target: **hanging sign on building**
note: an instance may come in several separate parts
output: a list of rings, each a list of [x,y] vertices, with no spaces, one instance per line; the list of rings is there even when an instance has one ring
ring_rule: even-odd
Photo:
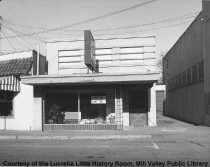
[[[95,52],[95,41],[92,34],[90,30],[85,30],[84,33],[84,60],[85,64],[90,70],[95,71],[96,71],[96,67]]]
[[[106,104],[106,96],[91,96],[91,104]]]

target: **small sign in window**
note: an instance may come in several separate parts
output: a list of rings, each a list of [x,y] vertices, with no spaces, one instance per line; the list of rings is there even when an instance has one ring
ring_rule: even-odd
[[[91,104],[106,104],[106,96],[91,96]]]

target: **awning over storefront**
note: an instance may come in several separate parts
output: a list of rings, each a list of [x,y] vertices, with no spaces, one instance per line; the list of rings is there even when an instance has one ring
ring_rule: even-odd
[[[153,72],[144,72],[144,73],[120,74],[122,73],[114,74],[101,73],[85,74],[81,74],[61,75],[48,75],[30,76],[26,76],[21,78],[22,83],[30,85],[56,85],[67,84],[71,85],[80,84],[86,85],[93,84],[100,84],[119,83],[138,83],[140,82],[145,83],[149,83],[151,84],[155,82],[159,79],[160,75],[159,73]]]
[[[7,76],[3,77],[0,77],[0,90],[4,90],[13,91],[19,92],[20,90],[20,81],[17,77],[13,76]]]

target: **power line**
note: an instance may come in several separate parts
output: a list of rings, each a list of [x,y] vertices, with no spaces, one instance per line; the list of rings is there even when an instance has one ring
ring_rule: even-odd
[[[22,37],[22,36],[33,39],[33,40],[37,40],[41,42],[46,42],[42,40],[38,37],[31,37],[29,36],[25,33],[19,31],[7,26],[3,25],[2,26],[16,33],[18,35],[15,37]],[[8,38],[10,38],[9,36]]]
[[[36,29],[40,30],[48,29],[46,28],[33,26],[31,25],[21,24],[11,20],[11,19],[8,18],[4,16],[4,21],[2,22],[13,25],[14,26],[23,27],[29,29],[35,29],[38,30]]]
[[[159,1],[157,0],[149,0],[151,1],[147,1],[143,3],[137,4],[133,6],[123,9],[116,11],[106,14],[96,17],[82,21],[72,24],[71,24],[57,28],[53,29],[50,30],[64,29],[72,26],[76,26],[82,24],[94,21],[104,18],[108,17],[121,13],[137,8],[142,6],[147,5],[156,1]]]
[[[121,13],[137,8],[142,6],[147,5],[156,1],[159,1],[157,0],[150,0],[148,1],[147,1],[143,3],[137,4],[133,6],[123,9],[116,11],[106,14],[96,17],[85,20],[71,24],[70,24],[63,26],[55,28],[43,30],[44,31],[40,31],[29,34],[27,34],[25,35],[31,36],[36,35],[42,33],[46,33],[52,31],[54,31],[67,28],[80,25],[83,24],[91,22],[102,19],[108,17]],[[13,38],[17,36],[12,36],[14,37],[10,37]],[[23,33],[22,36],[24,36]]]
[[[18,23],[6,17],[4,17],[4,21],[2,22],[9,24],[14,25],[12,26],[22,27],[27,29],[31,29],[30,30],[32,29],[41,30],[47,30],[50,28],[43,27],[39,27],[31,25],[23,24]],[[80,32],[84,30],[72,29],[67,31]],[[57,30],[60,31],[62,30]],[[65,35],[64,33],[63,35]]]
[[[49,40],[42,37],[34,36],[29,36],[25,33],[21,31],[15,29],[7,25],[7,26],[4,25],[2,26],[8,29],[16,34],[17,34],[16,37],[17,38],[25,37],[30,38],[34,40],[37,40],[44,43],[47,42],[44,40]],[[70,35],[74,37],[78,37],[78,35],[72,34],[67,34]]]
[[[133,28],[136,28],[146,26],[154,25],[156,24],[167,23],[175,21],[183,20],[196,17],[198,15],[194,15],[200,13],[198,12],[193,12],[195,13],[191,13],[180,16],[167,19],[163,20],[161,20],[154,22],[147,23],[136,25],[131,26],[117,27],[113,28],[97,29],[92,29],[92,31],[106,31],[121,30]],[[33,28],[33,25],[32,27],[27,25],[23,26],[25,25],[17,25],[19,26],[20,26],[28,28]],[[56,33],[54,34],[64,35],[68,35],[75,36],[75,34],[64,34]],[[84,30],[69,30],[71,31],[75,31],[79,32]],[[45,29],[43,28],[38,28],[40,29]],[[11,23],[14,25],[16,25],[16,24]],[[49,32],[52,33],[54,32]],[[35,27],[37,28],[39,27]],[[192,15],[194,16],[191,16]]]
[[[12,43],[7,37],[5,33],[2,31],[1,30],[2,33],[5,37],[11,46],[14,50],[15,51],[17,51],[13,44]]]
[[[140,31],[136,31],[121,33],[117,33],[111,35],[123,34],[134,33],[146,31],[153,30],[161,29],[173,27],[189,23],[191,22],[189,21],[185,22],[181,22],[183,23],[174,24],[169,26],[164,26],[151,29],[145,29]],[[23,46],[23,48],[19,48],[18,51],[25,51],[24,48]],[[32,47],[37,45],[40,43],[35,43],[37,44],[28,45]],[[72,40],[70,41],[72,42],[79,40],[77,38]],[[105,35],[103,34],[101,35],[102,34],[97,35],[95,35],[99,37]],[[8,51],[4,53],[3,54],[13,53]],[[63,41],[58,41],[61,42]]]
[[[117,33],[109,34],[110,36],[117,35],[129,34],[134,33],[144,32],[147,31],[156,30],[168,28],[181,25],[186,24],[192,22],[190,21],[187,21],[183,22],[171,25],[167,26],[158,27],[156,28],[146,29],[135,31],[131,31],[127,32]],[[106,34],[98,34],[95,36],[104,36],[108,34]]]
[[[180,16],[171,18],[163,20],[161,20],[154,22],[146,23],[138,25],[128,26],[124,26],[111,28],[97,29],[90,29],[93,31],[109,31],[123,29],[135,28],[143,26],[147,26],[155,24],[165,23],[175,21],[182,20],[190,18],[197,16],[197,14],[200,12],[195,12],[187,14]],[[8,25],[9,24],[16,26],[17,26],[29,29],[34,29],[45,30],[49,30],[49,28],[39,27],[29,25],[25,25],[17,23],[16,23],[10,19],[4,17],[4,18],[3,22]],[[71,30],[67,30],[67,31],[71,31],[80,32],[85,30],[72,29]],[[75,35],[73,34],[59,33],[55,33],[55,34],[64,35]],[[192,15],[194,16],[189,16]],[[62,30],[57,30],[60,31]],[[29,35],[31,34],[26,34]]]
[[[29,44],[26,42],[25,41],[25,40],[20,37],[18,38],[15,39],[17,40],[18,39],[22,39],[18,41],[21,42],[24,46],[24,48],[27,48],[31,50],[34,48],[31,48]],[[3,27],[8,29],[10,31],[18,35],[21,34],[25,34],[23,33],[18,31],[10,27],[4,26],[3,24]],[[14,47],[14,45],[12,45],[12,43],[9,39],[5,31],[4,34],[5,37],[16,52],[17,52],[17,48]],[[34,37],[29,37],[25,36],[28,38],[30,38],[34,40],[38,40],[33,38],[36,38]],[[17,45],[18,40],[16,43]]]
[[[17,20],[21,20],[21,22],[23,22],[22,19],[20,19],[16,13],[15,11],[14,13],[14,9],[13,11],[9,6],[4,3],[4,0],[2,4],[8,9],[8,12],[9,10],[11,14],[16,17]]]
[[[132,26],[120,27],[114,28],[100,29],[96,29],[94,30],[93,28],[93,32],[102,31],[120,30],[123,29],[121,30],[132,28],[136,28],[140,27],[153,25],[157,24],[166,23],[178,21],[187,19],[197,17],[194,15],[192,14],[197,14],[200,12],[195,12],[193,13],[186,14],[178,17],[168,18],[170,19],[161,20],[154,22],[146,23]],[[27,33],[19,32],[22,33],[21,35],[11,36],[7,38],[12,38],[24,36],[30,36],[30,34],[25,34]],[[191,16],[189,15],[193,15],[194,16]],[[82,29],[81,31],[83,31]],[[71,35],[73,35],[72,33]]]
[[[132,31],[119,33],[108,34],[110,36],[121,35],[126,34],[137,33],[146,31],[157,30],[162,29],[169,28],[185,24],[190,23],[192,22],[190,21],[184,21],[186,22],[177,23],[179,24],[174,24],[167,26],[163,26],[149,29],[145,29],[136,31]],[[74,42],[78,40],[63,41],[65,40],[61,41],[63,40],[56,40],[54,41],[50,41],[51,43],[56,42]],[[95,34],[95,33],[92,35],[100,37],[105,37],[107,34]],[[99,40],[104,38],[97,38],[99,39],[95,39],[95,40]],[[114,37],[112,38],[108,38],[111,39],[117,39]]]
[[[2,17],[0,15],[0,55],[1,53],[1,37],[2,39],[1,35],[2,25]],[[0,1],[1,3],[1,0]]]
[[[195,13],[186,14],[178,17],[168,18],[170,19],[161,20],[154,22],[147,23],[136,25],[131,26],[117,27],[113,28],[97,29],[92,29],[92,31],[107,31],[118,30],[123,29],[136,28],[144,26],[154,25],[155,24],[168,23],[170,22],[183,20],[196,17],[198,15],[194,15],[200,13],[198,12],[193,12]],[[189,16],[192,15],[194,16]]]
[[[27,42],[23,39],[21,38],[23,37],[18,37],[20,38],[15,38],[17,42],[18,41],[23,44],[26,48],[32,49],[28,43],[27,44],[28,40]],[[9,30],[16,34],[19,34],[9,29],[7,30]]]

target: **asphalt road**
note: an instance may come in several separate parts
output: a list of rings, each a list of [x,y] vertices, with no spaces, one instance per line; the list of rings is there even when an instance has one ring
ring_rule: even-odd
[[[128,135],[140,135],[147,134],[146,137],[139,138],[109,139],[104,140],[100,139],[85,139],[63,140],[42,140],[38,139],[34,140],[26,140],[20,139],[16,140],[2,139],[0,141],[0,166],[97,166],[101,167],[105,166],[107,167],[118,166],[136,167],[134,166],[144,167],[210,167],[210,127],[196,126],[165,117],[161,116],[158,120],[158,127],[147,127],[124,131],[121,133]],[[44,133],[15,132],[11,132],[2,132],[1,135],[21,134],[22,135],[43,135]],[[71,132],[72,135],[77,135],[81,136],[91,135],[96,136],[102,133],[97,132]],[[46,134],[50,135],[62,135],[69,134],[69,132],[55,132]],[[110,132],[104,132],[101,134],[113,134]]]
[[[46,166],[123,166],[169,166],[174,167],[185,166],[198,167],[210,166],[210,142],[207,137],[205,140],[205,134],[195,134],[173,133],[167,134],[162,134],[153,135],[149,138],[135,139],[94,140],[82,140],[84,139],[76,140],[0,140],[0,165],[9,166],[33,165]]]

